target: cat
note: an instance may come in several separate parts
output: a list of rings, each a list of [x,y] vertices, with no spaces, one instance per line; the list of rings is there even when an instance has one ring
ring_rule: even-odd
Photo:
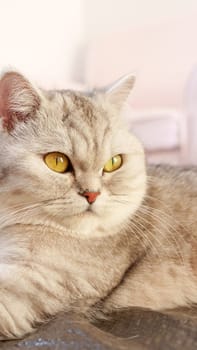
[[[86,93],[73,91],[45,91],[35,86],[18,72],[10,71],[3,74],[0,80],[0,276],[0,340],[20,338],[33,331],[36,327],[62,311],[73,311],[96,316],[99,310],[107,314],[114,310],[124,307],[137,306],[158,310],[190,305],[197,302],[197,256],[196,252],[197,218],[197,173],[195,168],[187,169],[175,168],[168,166],[147,166],[142,145],[135,136],[130,133],[122,117],[122,109],[134,84],[134,77],[130,75],[124,77],[109,87]]]

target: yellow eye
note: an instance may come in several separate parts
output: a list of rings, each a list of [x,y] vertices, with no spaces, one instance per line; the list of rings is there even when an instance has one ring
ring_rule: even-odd
[[[65,173],[68,168],[69,164],[69,160],[67,156],[61,153],[57,152],[51,152],[53,153],[48,153],[48,154],[44,156],[44,160],[47,166],[52,170],[59,173]]]
[[[105,165],[103,169],[104,172],[112,172],[120,168],[123,162],[122,156],[121,155],[117,155],[113,157],[105,164]]]

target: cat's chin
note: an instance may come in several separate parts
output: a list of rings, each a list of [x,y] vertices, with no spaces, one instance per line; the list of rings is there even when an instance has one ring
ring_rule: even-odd
[[[97,214],[95,210],[90,206],[86,208],[81,210],[77,210],[72,212],[66,215],[68,216],[66,217],[73,218],[73,221],[75,217],[82,218],[87,217],[97,216]]]

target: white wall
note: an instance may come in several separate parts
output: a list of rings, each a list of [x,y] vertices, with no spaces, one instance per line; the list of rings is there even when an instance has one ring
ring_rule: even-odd
[[[187,16],[196,12],[197,16],[197,0],[83,0],[85,12],[85,37],[91,40],[96,37],[105,33],[112,32],[123,31],[130,27],[138,25],[141,26],[149,24],[155,24],[167,21],[175,18]]]
[[[65,82],[69,80],[72,74],[74,62],[77,54],[77,51],[83,41],[84,35],[84,28],[82,4],[82,0],[0,0],[0,69],[10,66],[19,70],[43,86],[48,86],[52,87],[65,86]]]
[[[169,107],[182,108],[185,96],[185,87],[190,73],[197,61],[197,47],[195,43],[195,38],[197,31],[197,0],[92,0],[84,0],[85,8],[85,35],[90,43],[87,55],[87,64],[85,72],[85,79],[90,86],[101,86],[107,84],[121,76],[129,72],[134,72],[137,76],[135,88],[132,95],[134,107],[152,108],[156,106],[160,107],[165,106]]]
[[[147,24],[159,23],[178,16],[184,17],[196,12],[197,19],[197,0],[0,0],[0,70],[5,67],[12,67],[19,70],[40,84],[44,87],[66,87],[66,83],[72,78],[78,78],[83,77],[83,55],[81,49],[85,42],[96,39],[96,37],[111,31],[123,31],[131,26],[138,25],[142,27]]]

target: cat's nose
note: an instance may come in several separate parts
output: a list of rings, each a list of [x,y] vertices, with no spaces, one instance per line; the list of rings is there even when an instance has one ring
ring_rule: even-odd
[[[93,204],[91,203],[95,202],[96,199],[99,194],[100,196],[100,192],[99,191],[97,192],[93,192],[85,191],[81,193],[80,194],[85,197],[90,204]]]

